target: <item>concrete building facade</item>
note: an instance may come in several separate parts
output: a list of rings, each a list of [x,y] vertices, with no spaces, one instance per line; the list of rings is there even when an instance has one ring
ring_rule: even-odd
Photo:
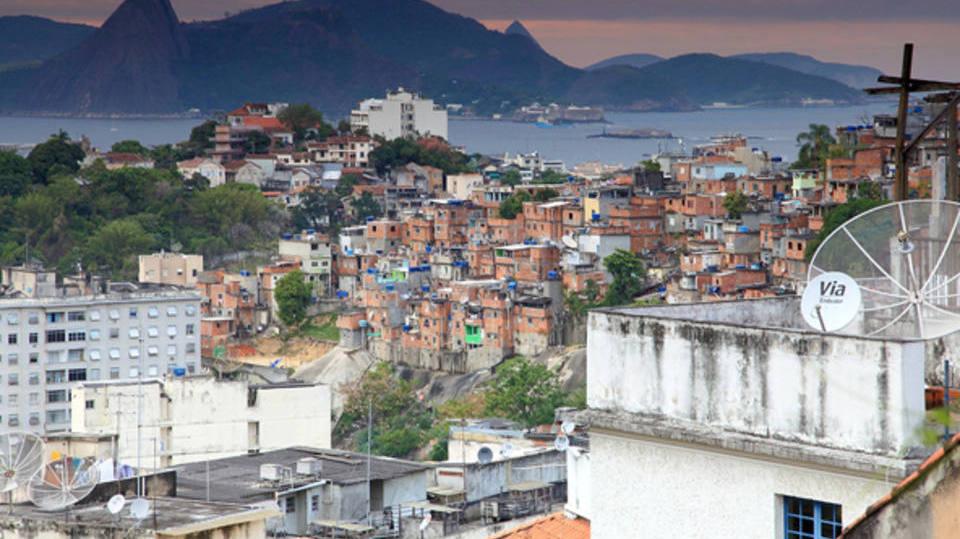
[[[144,283],[163,284],[186,287],[195,287],[200,273],[204,272],[202,255],[189,255],[185,254],[160,252],[150,255],[139,255],[139,282]]]
[[[381,136],[389,140],[417,136],[435,136],[448,139],[448,122],[447,111],[442,106],[435,104],[433,100],[424,98],[419,95],[400,88],[396,91],[389,92],[384,99],[368,99],[361,102],[357,108],[351,112],[351,126],[354,132],[363,129],[371,136]]]

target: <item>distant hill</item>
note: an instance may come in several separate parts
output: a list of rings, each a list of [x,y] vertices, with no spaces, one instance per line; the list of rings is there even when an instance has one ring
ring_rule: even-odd
[[[532,101],[572,103],[630,110],[686,110],[700,103],[719,101],[751,103],[794,103],[805,97],[847,100],[860,97],[836,82],[765,64],[706,55],[662,61],[641,69],[620,65],[590,70],[574,69],[544,51],[518,22],[508,34],[490,30],[475,20],[445,11],[423,0],[296,0],[260,7],[221,20],[182,24],[168,0],[125,0],[109,19],[80,42],[34,68],[0,70],[0,111],[114,114],[176,113],[192,108],[207,110],[223,109],[247,101],[309,102],[326,112],[341,116],[360,99],[382,95],[387,89],[401,86],[423,92],[441,102],[471,104],[479,113],[506,112]]]
[[[0,67],[41,62],[77,45],[96,30],[94,27],[84,25],[63,23],[44,18],[29,16],[5,16],[0,19]]]
[[[669,81],[685,90],[687,98],[699,105],[707,105],[720,102],[738,105],[799,105],[803,99],[829,99],[839,102],[859,102],[863,100],[861,92],[831,79],[809,75],[781,67],[740,59],[726,58],[711,54],[691,54],[676,57],[644,67],[638,71],[646,77],[656,77]]]
[[[629,66],[639,69],[660,61],[665,59],[657,55],[638,53],[636,54],[628,54],[617,56],[598,62],[587,67],[585,69],[589,71],[593,71],[613,66]]]
[[[823,62],[811,56],[787,52],[778,52],[774,53],[755,53],[736,55],[730,58],[742,59],[761,62],[782,67],[803,73],[829,78],[840,82],[848,86],[859,89],[876,85],[878,76],[882,74],[880,70],[868,66]]]
[[[504,33],[507,35],[518,35],[527,38],[536,43],[537,41],[531,32],[518,20],[514,20],[505,30]]]

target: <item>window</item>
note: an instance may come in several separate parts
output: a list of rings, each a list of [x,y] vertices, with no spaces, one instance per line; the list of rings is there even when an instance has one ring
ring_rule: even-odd
[[[196,313],[196,309],[195,307],[191,305],[192,306],[186,306],[185,309],[185,314],[189,316],[194,316]]]
[[[119,311],[116,309],[111,309],[109,313],[109,317],[110,319],[115,321],[119,319]]]
[[[138,309],[132,306],[129,310],[129,318],[132,319],[136,319],[138,315]]]
[[[66,334],[65,330],[50,330],[46,332],[46,342],[53,343],[66,342]]]
[[[131,367],[129,370],[129,377],[132,378],[137,378],[139,375],[139,371],[137,367]]]
[[[19,365],[18,364],[18,354],[16,353],[12,353],[8,354],[8,365],[13,366]]]
[[[195,353],[196,349],[195,348],[195,343],[190,342],[186,344],[185,348],[185,352],[189,354],[191,353]]]
[[[38,338],[38,333],[30,333],[28,339],[29,343],[32,344],[37,344],[39,339]]]
[[[176,345],[168,345],[167,350],[167,355],[172,357],[170,358],[172,359],[174,355],[175,357],[177,354],[177,349]]]
[[[140,357],[140,352],[139,348],[134,347],[130,347],[128,351],[128,354],[130,358],[135,359]]]
[[[86,340],[86,335],[85,331],[72,331],[68,333],[68,342],[81,342]]]
[[[40,381],[39,373],[35,372],[33,372],[29,374],[28,381],[29,385],[33,386],[38,385],[39,385]]]
[[[109,352],[109,356],[111,360],[119,360],[120,358],[120,350],[116,348],[112,348]]]
[[[47,411],[47,423],[57,424],[64,423],[68,421],[67,410],[64,409],[60,410],[53,410]]]
[[[37,353],[30,353],[29,358],[29,363],[31,364],[35,364],[39,363],[39,354]]]
[[[148,317],[151,318],[157,318],[159,315],[159,310],[155,307],[150,307],[148,310]]]
[[[152,326],[148,328],[147,333],[149,337],[154,338],[158,337],[159,335],[159,330],[156,326]]]
[[[19,384],[19,377],[18,373],[10,373],[7,378],[8,380],[8,385],[13,386],[18,386]]]
[[[148,346],[147,351],[149,356],[155,356],[159,355],[159,348],[156,346]]]
[[[295,505],[295,500],[293,497],[285,498],[285,512],[288,514],[294,513],[296,508]]]
[[[167,316],[169,317],[173,317],[177,316],[177,308],[173,306],[167,308]]]
[[[176,326],[168,326],[167,332],[168,336],[172,338],[176,336],[177,334],[177,330]]]
[[[67,357],[69,362],[73,362],[84,361],[84,349],[74,349],[68,351]]]
[[[313,495],[312,494],[310,503],[311,511],[315,512],[319,511],[319,495]]]
[[[35,392],[29,394],[28,401],[30,405],[35,405],[39,404],[39,394]]]
[[[47,402],[51,403],[66,402],[66,390],[54,390],[47,392]]]
[[[784,539],[834,539],[839,535],[842,529],[841,507],[839,505],[800,498],[783,497],[784,517]]]
[[[110,369],[110,379],[119,379],[119,368],[115,367],[114,367]]]
[[[92,341],[96,341],[100,340],[100,330],[98,329],[90,329],[88,333],[88,338]]]
[[[117,328],[110,328],[110,337],[111,339],[115,339],[119,338],[119,329]]]
[[[157,376],[159,372],[158,366],[156,365],[150,365],[148,368],[148,373],[146,373],[150,376]]]
[[[195,329],[195,328],[194,324],[187,324],[185,328],[185,331],[186,335],[194,335]]]
[[[7,340],[8,344],[14,345],[17,344],[18,337],[19,336],[15,333],[8,335],[8,339]]]
[[[7,321],[9,325],[17,325],[19,321],[19,315],[16,313],[11,313],[7,315]]]
[[[51,312],[47,314],[47,322],[52,324],[53,323],[59,323],[64,321],[64,312]]]
[[[99,380],[100,378],[100,369],[90,369],[88,372],[88,379],[91,380]]]
[[[87,378],[87,373],[86,369],[70,369],[68,373],[68,377],[69,381],[85,381]]]
[[[63,370],[54,370],[52,371],[46,371],[46,381],[49,385],[49,383],[62,383],[66,381],[66,372]]]
[[[79,321],[84,321],[86,318],[84,311],[75,311],[73,312],[69,312],[67,316],[68,321],[74,322]]]
[[[128,334],[129,338],[134,339],[138,339],[140,336],[140,332],[138,328],[130,328],[128,332]]]
[[[33,325],[35,325],[39,323],[39,314],[34,312],[33,313],[29,313],[28,318],[28,324]]]
[[[101,319],[101,315],[99,311],[90,311],[88,316],[89,320],[94,321],[98,321]]]
[[[86,400],[85,403],[85,409],[91,410],[95,408],[95,401],[93,400]]]

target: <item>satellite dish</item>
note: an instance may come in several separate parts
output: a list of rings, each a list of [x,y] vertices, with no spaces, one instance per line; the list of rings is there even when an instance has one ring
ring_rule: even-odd
[[[493,452],[488,446],[483,446],[478,450],[477,457],[478,462],[482,464],[489,464],[493,459]]]
[[[90,494],[99,481],[99,467],[93,459],[82,459],[65,456],[59,459],[51,461],[41,468],[30,480],[28,494],[31,501],[41,509],[50,510],[60,510],[75,504]]]
[[[133,518],[137,520],[142,520],[148,516],[150,512],[150,505],[148,500],[144,498],[135,498],[130,505],[130,513]]]
[[[555,438],[554,444],[554,448],[558,451],[562,452],[566,451],[569,447],[569,438],[565,435],[560,435]]]
[[[561,425],[561,431],[566,435],[571,435],[574,431],[576,427],[575,423],[571,421],[563,421]]]
[[[43,457],[45,450],[43,441],[37,436],[27,433],[14,432],[0,435],[0,492],[10,492],[28,483],[30,479],[43,467]]]
[[[126,502],[125,497],[121,494],[117,494],[110,498],[107,504],[107,509],[110,513],[115,515],[119,514],[122,510]]]
[[[849,325],[858,316],[862,301],[860,288],[856,281],[846,274],[838,272],[827,272],[819,275],[808,282],[802,296],[801,305],[801,313],[807,324],[817,330],[825,332],[833,332],[838,331]]]
[[[930,200],[910,200],[887,204],[867,211],[838,227],[819,247],[810,263],[808,279],[811,283],[821,274],[835,272],[846,274],[858,285],[862,298],[854,323],[845,327],[844,332],[900,339],[926,339],[937,338],[960,330],[960,236],[956,233],[960,222],[960,204],[948,201]]]
[[[509,458],[515,448],[512,444],[508,442],[501,446],[500,453],[501,457],[505,458]]]
[[[562,243],[568,248],[576,250],[578,248],[578,244],[575,238],[571,236],[565,235],[561,239]]]

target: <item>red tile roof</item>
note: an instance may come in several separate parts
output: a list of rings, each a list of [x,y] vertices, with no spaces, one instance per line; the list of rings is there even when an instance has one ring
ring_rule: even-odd
[[[590,539],[590,523],[587,519],[578,518],[570,519],[562,513],[558,512],[492,536],[490,539]]]
[[[917,470],[905,478],[893,488],[891,492],[884,496],[867,508],[864,514],[845,527],[839,539],[841,539],[854,528],[859,525],[868,518],[896,500],[902,494],[914,486],[935,466],[949,453],[960,445],[960,433],[957,433],[926,459]]]
[[[243,117],[243,125],[246,127],[256,127],[265,130],[281,131],[286,129],[282,122],[278,118],[274,117],[250,116]]]

